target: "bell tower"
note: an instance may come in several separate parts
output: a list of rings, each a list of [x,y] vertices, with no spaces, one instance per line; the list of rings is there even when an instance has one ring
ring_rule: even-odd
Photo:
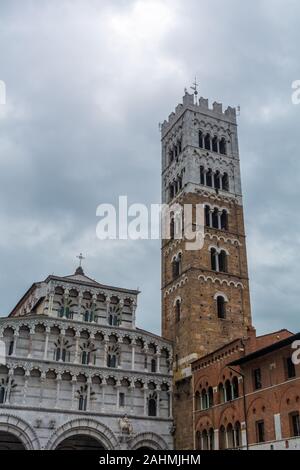
[[[162,241],[162,335],[174,343],[174,393],[175,445],[177,449],[193,449],[193,401],[191,383],[191,362],[200,357],[219,348],[234,339],[246,336],[251,326],[251,317],[246,246],[244,223],[236,114],[235,108],[229,107],[223,112],[222,104],[215,102],[210,108],[207,99],[198,98],[196,89],[194,94],[185,93],[182,104],[178,105],[161,127],[162,147],[162,202],[172,206],[177,203],[181,205],[201,205],[204,213],[204,243],[201,249],[193,250],[187,249],[187,240],[174,238],[174,223],[171,219],[171,237]]]

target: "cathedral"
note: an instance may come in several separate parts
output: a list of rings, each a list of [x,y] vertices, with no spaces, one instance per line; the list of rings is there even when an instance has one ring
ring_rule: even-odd
[[[259,337],[252,325],[238,140],[236,110],[216,102],[210,107],[207,99],[198,98],[196,87],[193,94],[185,92],[183,100],[161,125],[162,153],[162,203],[170,209],[170,236],[162,239],[162,337],[135,327],[138,291],[104,285],[87,276],[80,263],[74,274],[62,277],[52,275],[43,281],[34,283],[7,317],[0,319],[0,341],[4,348],[0,368],[0,449],[119,449],[126,450],[217,449],[240,448],[300,448],[300,369],[291,359],[291,346],[299,337],[286,329]],[[187,207],[203,207],[203,244],[199,250],[189,249],[182,224],[178,230],[176,210]],[[192,226],[196,232],[198,221],[192,218]]]

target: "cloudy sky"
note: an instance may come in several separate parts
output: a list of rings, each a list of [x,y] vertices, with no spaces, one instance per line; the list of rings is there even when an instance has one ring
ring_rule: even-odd
[[[252,308],[255,325],[260,333],[283,326],[299,332],[300,232],[299,207],[300,186],[299,139],[300,107],[291,103],[291,83],[300,77],[299,46],[300,4],[298,0],[254,0],[248,3],[237,0],[26,0],[0,0],[0,79],[6,82],[8,103],[0,108],[0,313],[5,316],[33,281],[41,280],[49,274],[68,275],[76,268],[76,255],[82,251],[87,257],[84,263],[85,273],[103,283],[141,289],[138,312],[138,325],[159,333],[160,327],[160,244],[156,241],[98,241],[95,234],[97,204],[115,203],[119,195],[128,195],[129,202],[158,203],[160,199],[160,139],[158,123],[164,120],[182,98],[184,87],[190,86],[196,73],[200,84],[200,95],[230,105],[240,105],[239,133],[251,286]]]

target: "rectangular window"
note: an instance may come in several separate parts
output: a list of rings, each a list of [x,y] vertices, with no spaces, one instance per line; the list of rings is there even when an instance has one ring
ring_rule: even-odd
[[[291,413],[290,414],[290,424],[291,436],[296,437],[296,436],[300,436],[300,423],[299,412],[293,412]]]
[[[296,372],[294,363],[292,361],[291,357],[287,357],[289,358],[285,358],[285,362],[286,378],[289,379],[296,377]]]
[[[258,443],[265,442],[265,434],[264,421],[262,420],[256,422],[256,429],[257,441]]]
[[[125,405],[125,394],[122,392],[120,392],[119,395],[119,407],[124,407]]]
[[[254,389],[257,390],[262,388],[261,371],[261,369],[259,368],[255,369],[254,369],[253,373],[254,385]]]

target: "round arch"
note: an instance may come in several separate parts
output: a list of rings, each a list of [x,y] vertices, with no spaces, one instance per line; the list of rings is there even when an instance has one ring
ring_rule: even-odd
[[[69,421],[57,429],[52,435],[47,443],[45,450],[54,450],[65,440],[77,434],[91,437],[98,441],[105,449],[109,450],[113,450],[118,448],[118,441],[114,434],[108,427],[101,423],[95,420],[91,419],[81,419],[77,419]]]
[[[130,450],[137,450],[143,448],[151,449],[156,450],[168,450],[169,448],[165,440],[160,436],[154,433],[142,433],[135,436],[130,443]]]
[[[20,441],[24,446],[26,450],[40,450],[40,445],[39,440],[35,432],[28,423],[18,417],[6,414],[0,414],[0,432],[5,433],[12,435]]]

